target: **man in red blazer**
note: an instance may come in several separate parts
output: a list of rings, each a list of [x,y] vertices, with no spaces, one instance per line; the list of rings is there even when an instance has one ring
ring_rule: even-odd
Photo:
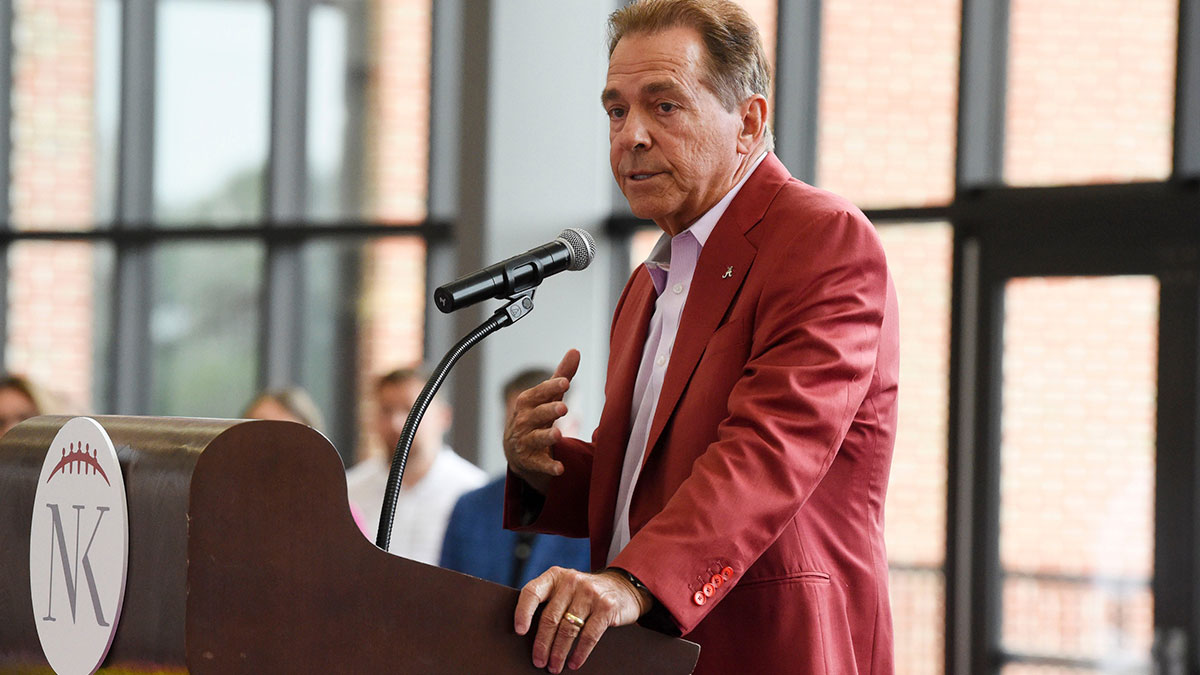
[[[646,0],[617,11],[611,19],[610,64],[602,99],[609,117],[612,172],[637,216],[654,220],[665,233],[652,255],[629,279],[613,318],[603,414],[590,442],[565,438],[551,425],[567,410],[561,399],[579,363],[578,351],[568,351],[553,378],[524,393],[504,432],[509,468],[505,526],[590,538],[594,575],[554,567],[522,589],[513,623],[518,634],[536,628],[532,663],[555,672],[582,664],[607,627],[641,621],[700,643],[699,673],[893,673],[892,632],[883,530],[883,510],[896,424],[898,343],[896,298],[882,249],[871,224],[852,204],[794,179],[772,153],[767,119],[768,67],[755,26],[740,8],[724,0]],[[531,617],[542,602],[546,604],[535,628]]]

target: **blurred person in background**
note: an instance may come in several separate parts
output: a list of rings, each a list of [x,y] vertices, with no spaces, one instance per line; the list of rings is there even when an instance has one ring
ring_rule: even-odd
[[[32,384],[26,377],[16,374],[0,375],[0,437],[20,422],[43,413],[46,409],[45,400],[39,389]]]
[[[395,510],[389,552],[429,564],[438,564],[447,523],[452,509],[461,495],[484,484],[488,478],[483,471],[458,455],[445,443],[444,437],[451,421],[451,409],[436,397],[428,407],[411,446]],[[373,541],[377,532],[393,453],[399,441],[408,414],[425,384],[426,377],[416,369],[406,368],[387,373],[376,380],[375,393],[376,412],[374,430],[380,445],[346,472],[350,502],[363,512]]]
[[[526,532],[515,532],[502,528],[505,477],[501,475],[483,487],[464,494],[455,506],[448,523],[440,561],[440,566],[513,587],[520,587],[553,566],[589,570],[589,546],[587,540]],[[507,381],[503,389],[506,420],[512,415],[520,393],[552,377],[553,373],[547,369],[532,368],[522,371]]]
[[[297,386],[265,390],[254,399],[241,414],[242,418],[294,422],[305,425],[323,433],[324,417],[316,404],[306,390]],[[349,509],[355,523],[368,539],[374,541],[374,532],[370,530],[361,510],[350,502]]]
[[[242,417],[252,419],[291,421],[309,426],[320,431],[325,427],[324,418],[320,410],[309,394],[301,387],[294,386],[283,388],[266,390],[253,400],[243,412]]]

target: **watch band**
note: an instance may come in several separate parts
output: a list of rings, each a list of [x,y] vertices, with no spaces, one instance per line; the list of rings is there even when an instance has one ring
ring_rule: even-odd
[[[608,567],[601,571],[611,571],[618,574],[630,582],[638,592],[646,594],[650,598],[652,603],[656,600],[653,594],[640,580],[627,570],[619,567]]]

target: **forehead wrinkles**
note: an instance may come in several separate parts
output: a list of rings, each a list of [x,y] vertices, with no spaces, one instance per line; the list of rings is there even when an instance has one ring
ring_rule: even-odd
[[[696,40],[684,45],[679,49],[664,49],[653,39],[662,33],[654,33],[627,36],[619,43],[610,58],[606,85],[601,97],[604,102],[617,98],[630,98],[644,94],[661,92],[663,88],[659,86],[653,87],[654,91],[645,91],[648,83],[661,84],[669,81],[674,83],[676,89],[696,99],[703,89],[718,97],[716,88],[710,78],[707,53],[702,45]]]
[[[617,68],[610,68],[605,88],[601,93],[602,102],[617,99],[632,99],[673,92],[694,99],[699,95],[698,88],[712,89],[703,78],[701,72],[696,72],[684,65],[669,61],[659,61],[650,63],[643,62],[635,67]]]

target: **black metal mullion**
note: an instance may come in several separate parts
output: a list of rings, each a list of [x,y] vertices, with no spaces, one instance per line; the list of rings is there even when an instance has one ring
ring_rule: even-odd
[[[286,243],[297,243],[313,240],[344,238],[416,236],[432,240],[444,240],[449,237],[451,226],[446,223],[429,222],[405,225],[387,224],[375,224],[356,222],[343,225],[325,223],[308,226],[298,223],[292,223],[269,226],[259,223],[242,227],[203,225],[161,228],[144,225],[125,226],[120,224],[112,230],[26,230],[16,231],[0,229],[0,245],[17,240],[58,241],[107,241],[119,246],[165,242],[221,239],[228,240],[247,240]]]
[[[153,219],[153,176],[157,1],[153,0],[127,0],[122,5],[120,100],[117,199],[113,235],[134,233]],[[108,411],[123,414],[145,414],[150,412],[150,395],[153,373],[149,325],[153,277],[153,247],[150,240],[117,241],[112,309],[114,334],[109,346]]]
[[[272,3],[272,77],[266,221],[268,227],[285,222],[301,220],[307,211],[306,196],[307,165],[306,140],[307,85],[310,3],[304,0]],[[299,383],[303,358],[304,269],[301,247],[297,241],[267,240],[260,326],[259,386],[264,387],[290,386]]]
[[[1196,672],[1200,667],[1200,573],[1200,430],[1200,349],[1200,275],[1194,262],[1167,269],[1160,275],[1160,297],[1156,459],[1154,589],[1155,654],[1161,673]]]
[[[1002,181],[1007,69],[1009,0],[962,0],[962,9],[956,161],[956,183],[959,191],[972,186],[997,184]]]
[[[1178,27],[1178,46],[1176,76],[1175,119],[1173,175],[1175,179],[1200,179],[1200,0],[1180,0]]]
[[[955,198],[950,217],[955,240],[952,279],[948,449],[945,650],[944,672],[948,675],[979,675],[993,671],[993,649],[998,640],[1000,609],[998,543],[999,460],[995,426],[999,417],[999,335],[1002,324],[1003,295],[986,270],[988,250],[975,231],[974,211],[961,205],[973,187],[1002,183],[1009,0],[962,0],[955,166]]]
[[[947,523],[945,647],[945,672],[950,675],[985,674],[993,671],[999,632],[1000,604],[1000,583],[998,547],[999,511],[999,444],[1001,331],[1003,312],[1003,284],[990,272],[985,248],[967,226],[955,230],[952,310]]]
[[[776,71],[774,129],[776,140],[776,153],[794,176],[808,183],[816,183],[817,120],[819,105],[819,86],[821,27],[821,0],[779,0],[777,7]]]

